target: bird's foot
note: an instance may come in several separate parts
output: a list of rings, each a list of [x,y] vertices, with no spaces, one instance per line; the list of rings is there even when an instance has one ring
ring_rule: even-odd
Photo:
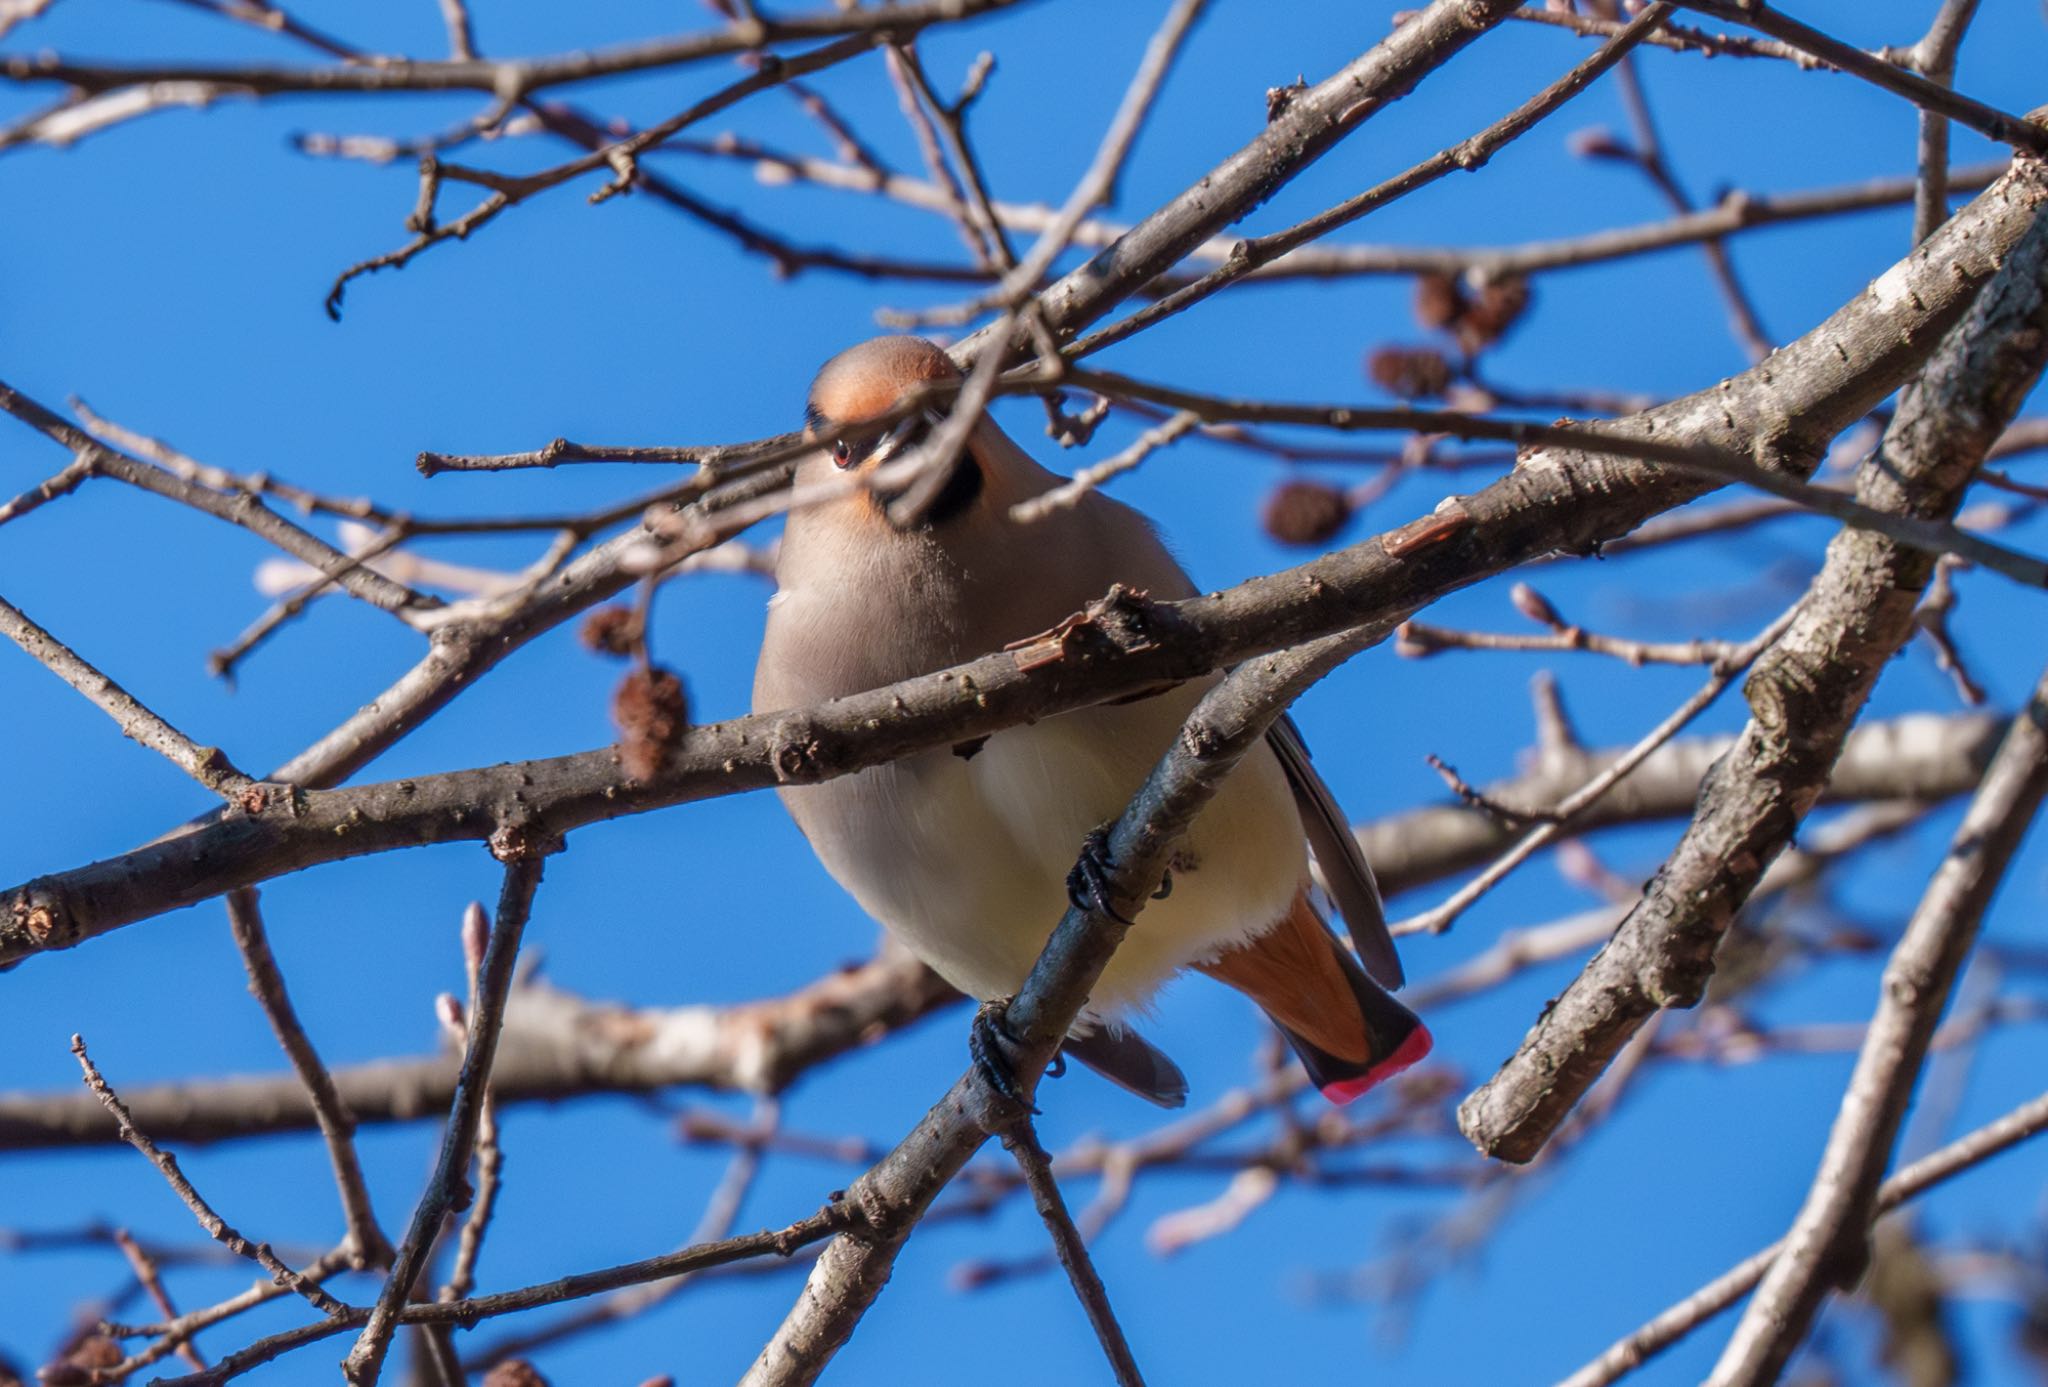
[[[1077,909],[1099,913],[1128,927],[1134,922],[1117,910],[1110,899],[1109,871],[1113,865],[1108,855],[1108,826],[1102,826],[1090,831],[1084,838],[1081,854],[1068,875],[1066,883],[1069,902]]]
[[[1013,1057],[1018,1044],[1003,1025],[1010,999],[995,999],[981,1003],[970,1026],[969,1048],[974,1068],[989,1089],[1003,1099],[1034,1116],[1040,1111],[1026,1099],[1020,1086]]]

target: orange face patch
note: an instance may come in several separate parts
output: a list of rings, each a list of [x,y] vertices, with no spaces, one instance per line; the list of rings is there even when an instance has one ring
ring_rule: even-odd
[[[873,339],[845,350],[823,366],[811,387],[809,413],[812,432],[820,432],[823,426],[859,423],[886,413],[913,387],[926,381],[958,378],[959,370],[942,350],[924,339],[898,336]]]

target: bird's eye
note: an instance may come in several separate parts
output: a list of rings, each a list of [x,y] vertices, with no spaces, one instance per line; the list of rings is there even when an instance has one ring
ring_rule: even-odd
[[[832,457],[837,467],[844,469],[853,461],[853,447],[849,441],[842,439],[834,442],[831,448]]]

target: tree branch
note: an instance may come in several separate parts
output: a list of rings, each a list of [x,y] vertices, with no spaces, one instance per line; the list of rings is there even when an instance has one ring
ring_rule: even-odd
[[[999,654],[820,708],[764,714],[689,730],[652,781],[622,782],[607,751],[333,791],[283,792],[112,860],[37,879],[0,895],[0,965],[291,870],[406,845],[487,838],[507,824],[559,833],[623,814],[778,783],[808,783],[1164,682],[1190,679],[1262,652],[1367,624],[1387,629],[1436,597],[1543,554],[1592,551],[1653,515],[1702,495],[1713,483],[1668,469],[1601,457],[1595,445],[1532,450],[1513,474],[1412,524],[1282,573],[1173,605],[1107,598],[1054,655],[1025,669],[1012,654]],[[1588,426],[1577,436],[1628,445],[1681,437],[1688,447],[1805,475],[1834,435],[1902,383],[1960,314],[2048,200],[2048,169],[2021,159],[2007,176],[1838,313],[1755,369],[1637,416]],[[452,630],[383,706],[352,720],[302,758],[318,769],[342,766],[402,733],[401,714],[452,699],[456,672],[493,664],[505,648],[479,649],[475,630]],[[568,569],[497,635],[546,629],[589,593],[623,587],[618,548],[604,547]]]
[[[1706,985],[1720,936],[1771,860],[1791,841],[1882,668],[1914,631],[1913,609],[1934,568],[1931,560],[1873,533],[1856,529],[1837,536],[1790,632],[1758,665],[1745,688],[1753,713],[1736,749],[1706,783],[1694,822],[1613,939],[1541,1017],[1516,1052],[1460,1109],[1460,1127],[1484,1153],[1512,1160],[1530,1160],[1628,1038],[1658,1009],[1695,1004]],[[1859,472],[1858,491],[1867,504],[1920,517],[1951,515],[1977,466],[2048,360],[2048,222],[2026,235],[1966,320],[1954,329],[1902,401],[1879,451]]]
[[[1782,1240],[1758,1252],[1608,1348],[1600,1356],[1560,1382],[1557,1387],[1606,1387],[1639,1367],[1709,1319],[1730,1307],[1761,1280],[1786,1245]],[[1876,1212],[1889,1212],[1924,1192],[2048,1129],[2048,1092],[1900,1171],[1877,1191]]]
[[[355,1387],[376,1383],[403,1305],[421,1274],[445,1215],[468,1206],[472,1195],[466,1178],[489,1085],[518,951],[545,860],[545,838],[500,850],[507,863],[498,906],[478,975],[475,1003],[468,1016],[468,1040],[437,1162],[414,1212],[378,1298],[343,1366],[344,1377]]]
[[[1040,1077],[1128,926],[1164,877],[1172,851],[1221,782],[1293,697],[1376,634],[1369,627],[1321,639],[1236,669],[1201,700],[1176,741],[1110,832],[1105,857],[1109,866],[1108,914],[1078,906],[1068,909],[1002,1021],[1019,1087],[1015,1102],[1028,1105]],[[802,1295],[744,1379],[745,1387],[771,1387],[815,1381],[885,1284],[901,1247],[936,1196],[992,1131],[1007,1125],[1010,1101],[996,1097],[977,1068],[965,1074],[896,1149],[852,1184],[848,1196],[863,1212],[863,1224],[833,1240],[812,1270]]]
[[[2044,675],[2024,713],[2015,719],[1884,973],[1879,1001],[1810,1191],[1763,1283],[1745,1311],[1709,1381],[1717,1387],[1747,1387],[1774,1382],[1811,1325],[1832,1281],[1853,1280],[1869,1263],[1869,1229],[1877,1214],[1877,1190],[1944,1007],[1977,935],[1981,919],[2048,791],[2048,675]]]

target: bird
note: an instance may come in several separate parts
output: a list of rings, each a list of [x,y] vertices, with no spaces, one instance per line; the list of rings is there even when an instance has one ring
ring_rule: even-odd
[[[1198,591],[1144,515],[1095,489],[1024,522],[1010,508],[1063,484],[984,414],[974,423],[952,471],[909,524],[891,509],[916,484],[878,471],[907,456],[947,417],[936,405],[867,431],[913,393],[962,376],[949,354],[926,339],[896,334],[865,341],[829,359],[810,386],[804,436],[819,446],[798,461],[753,688],[753,709],[763,713],[811,706],[959,664],[1051,628],[1119,585],[1171,602]],[[1190,968],[1244,993],[1278,1025],[1322,1095],[1341,1105],[1423,1058],[1433,1043],[1421,1020],[1389,993],[1404,981],[1372,872],[1291,720],[1283,718],[1225,780],[1176,851],[1163,897],[1150,902],[1107,965],[1060,1051],[1160,1107],[1184,1105],[1188,1084],[1178,1065],[1138,1033],[1134,1022],[1166,980]],[[1144,696],[1108,701],[817,783],[781,786],[781,799],[827,871],[875,919],[956,989],[992,1005],[1016,994],[1074,893],[1070,878],[1169,747],[1216,674]],[[1356,948],[1356,957],[1330,932],[1310,875],[1310,850]]]

